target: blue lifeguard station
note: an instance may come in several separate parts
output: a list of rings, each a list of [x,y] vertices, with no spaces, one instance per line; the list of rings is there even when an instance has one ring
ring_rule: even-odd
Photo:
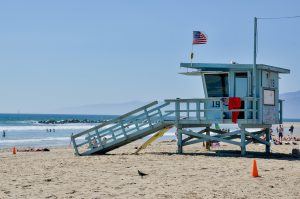
[[[102,154],[149,135],[174,125],[177,129],[177,137],[178,153],[183,153],[183,147],[188,145],[205,142],[208,150],[211,142],[223,142],[241,147],[241,155],[246,155],[246,146],[252,142],[255,141],[266,145],[266,154],[270,154],[270,129],[273,124],[278,124],[282,123],[282,102],[279,98],[279,74],[287,74],[291,71],[287,69],[261,64],[257,64],[254,70],[252,64],[227,64],[205,63],[181,63],[180,67],[187,68],[191,71],[182,73],[183,75],[198,76],[202,76],[203,89],[205,94],[205,98],[186,99],[167,99],[161,104],[156,101],[118,117],[110,121],[105,122],[88,130],[71,136],[75,154],[82,155]],[[218,128],[213,128],[214,123],[221,124],[238,124],[239,130],[229,132]],[[200,131],[194,130],[201,128]],[[199,89],[201,89],[200,82]]]
[[[188,145],[200,143],[205,141],[208,150],[211,142],[224,142],[230,144],[236,145],[240,147],[242,156],[246,154],[246,146],[253,142],[258,142],[266,145],[266,154],[270,155],[270,129],[273,124],[281,124],[283,107],[282,102],[279,98],[279,75],[291,73],[288,69],[262,64],[256,64],[257,24],[257,19],[255,16],[254,21],[254,57],[253,64],[238,64],[234,63],[230,64],[208,63],[181,63],[180,66],[193,71],[181,73],[185,75],[201,76],[205,98],[187,99],[169,99],[160,104],[156,101],[125,114],[115,119],[103,123],[90,129],[77,134],[72,135],[71,138],[76,155],[87,155],[102,154],[122,146],[156,132],[161,132],[173,126],[177,127],[177,137],[178,153],[183,153],[183,147]],[[216,124],[237,124],[240,129],[233,131],[226,131],[212,126]]]
[[[286,74],[291,72],[287,69],[262,64],[258,64],[253,71],[253,64],[225,64],[203,63],[182,63],[181,67],[194,69],[192,71],[181,74],[202,76],[203,88],[205,95],[205,99],[187,99],[167,100],[170,102],[177,103],[175,110],[179,128],[188,128],[198,122],[200,127],[202,124],[205,129],[199,132],[194,132],[191,130],[186,130],[182,129],[178,131],[178,151],[181,152],[183,146],[204,141],[219,141],[240,146],[242,155],[246,155],[246,146],[254,140],[266,145],[266,153],[270,154],[270,129],[273,124],[282,124],[282,100],[279,99],[279,74]],[[240,129],[232,132],[227,132],[211,128],[213,123],[224,124],[230,124],[237,123]],[[230,102],[232,98],[239,99],[238,107],[230,109]],[[189,136],[188,138],[182,140],[182,134]],[[237,113],[235,122],[232,115]],[[216,134],[210,136],[210,131]],[[186,102],[186,108],[180,108],[183,107]],[[191,105],[197,108],[191,109]],[[198,138],[191,141],[191,138]]]

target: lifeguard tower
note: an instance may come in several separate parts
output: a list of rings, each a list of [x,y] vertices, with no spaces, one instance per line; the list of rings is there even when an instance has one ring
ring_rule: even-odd
[[[75,154],[82,155],[102,154],[141,138],[154,133],[174,125],[177,129],[177,135],[178,153],[183,153],[183,147],[189,145],[202,142],[206,142],[206,147],[209,148],[209,144],[216,141],[236,145],[241,148],[241,155],[246,155],[246,146],[252,142],[255,141],[266,145],[266,154],[270,154],[270,129],[273,124],[278,124],[282,123],[282,102],[279,98],[279,74],[287,74],[291,71],[287,69],[261,64],[257,64],[254,71],[252,64],[226,64],[204,63],[181,63],[180,66],[193,71],[181,73],[184,75],[197,76],[202,76],[203,88],[206,98],[186,99],[169,99],[160,104],[156,101],[130,112],[110,121],[108,121],[83,132],[71,136]],[[212,128],[214,123],[221,124],[237,124],[240,129],[235,131],[224,131],[217,128]],[[202,131],[196,131],[192,129],[201,127]],[[200,83],[198,88],[201,89]]]
[[[178,129],[178,152],[181,153],[183,146],[205,141],[219,141],[240,146],[242,155],[246,155],[246,146],[254,140],[266,145],[266,153],[270,154],[270,129],[273,124],[282,124],[282,100],[279,99],[279,73],[286,74],[291,72],[287,69],[262,64],[258,64],[253,71],[253,64],[225,64],[203,63],[182,63],[181,67],[193,69],[193,71],[182,73],[186,75],[201,76],[203,83],[203,88],[205,95],[205,99],[186,99],[166,100],[171,103],[175,103],[176,123]],[[229,132],[211,128],[213,123],[224,124],[232,124],[237,123],[240,129],[235,131]],[[192,127],[205,127],[205,129],[199,132],[185,129]],[[182,139],[182,135],[187,135],[188,138]],[[256,78],[253,78],[253,73],[255,73]],[[212,131],[215,135],[209,135]]]
[[[257,24],[257,19],[255,16],[254,21],[254,57],[253,64],[240,64],[194,63],[181,63],[180,66],[192,70],[181,74],[202,77],[203,87],[205,98],[187,99],[169,99],[160,104],[156,101],[125,114],[115,119],[101,124],[83,132],[72,135],[71,138],[76,155],[85,155],[102,154],[154,133],[159,132],[152,137],[157,137],[174,125],[177,129],[177,137],[178,153],[183,153],[183,147],[188,145],[205,142],[208,150],[211,142],[223,142],[241,147],[241,155],[246,155],[246,146],[254,141],[264,144],[266,147],[266,154],[270,155],[270,129],[273,124],[282,124],[282,102],[279,98],[279,75],[291,73],[288,69],[281,68],[262,64],[256,64]],[[228,132],[215,127],[214,129],[212,124],[237,124],[240,129]],[[200,83],[198,88],[201,89]]]

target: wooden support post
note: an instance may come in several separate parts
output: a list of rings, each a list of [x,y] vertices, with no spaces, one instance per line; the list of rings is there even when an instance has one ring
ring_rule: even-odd
[[[145,113],[150,127],[154,126],[153,125],[151,121],[151,119],[148,112],[146,108],[144,110]]]
[[[268,141],[269,145],[266,145],[266,156],[270,156],[270,130],[271,129],[267,128],[265,130],[266,141],[267,143]]]
[[[76,155],[80,155],[78,149],[78,148],[76,144],[74,137],[73,139],[73,135],[72,133],[71,139],[73,146],[73,147],[75,151],[75,152]]]
[[[253,104],[253,112],[252,117],[253,115],[253,121],[256,122],[258,121],[258,116],[257,118],[258,110],[256,102],[256,100],[254,97]]]
[[[175,103],[175,110],[176,122],[178,125],[180,118],[180,108],[179,99],[177,99],[177,101]]]
[[[178,150],[178,154],[182,154],[183,151],[182,134],[181,128],[177,128],[177,142]]]
[[[116,139],[116,137],[113,130],[110,130],[112,136],[115,141]],[[101,140],[100,139],[100,141],[101,141]]]
[[[124,137],[127,137],[127,132],[126,132],[124,124],[122,120],[120,120],[120,123],[122,131],[124,135]]]
[[[135,126],[138,132],[140,130],[138,125],[139,124],[135,123]]]
[[[210,150],[210,146],[211,140],[207,141],[206,142],[206,150]],[[208,126],[206,129],[206,135],[209,136],[210,136],[210,129]]]
[[[163,117],[162,113],[160,109],[158,109],[158,113],[161,121],[163,121]]]
[[[187,118],[191,117],[190,116],[190,105],[188,101],[187,103]]]
[[[100,137],[98,129],[95,130],[98,141],[99,145],[102,146],[101,137]]]
[[[241,129],[241,156],[245,156],[246,154],[246,150],[245,135],[245,129]]]
[[[89,132],[87,137],[89,148],[92,149],[93,147],[91,139],[91,136]]]
[[[282,111],[283,105],[283,101],[281,100],[279,100],[279,124],[282,124],[283,120],[283,116],[282,113],[283,109]]]
[[[200,110],[201,106],[199,101],[197,101],[196,104],[196,114],[197,120],[200,120],[201,114],[200,115]]]
[[[248,122],[248,102],[249,104],[248,99],[247,97],[244,101],[244,110],[245,110],[244,114],[244,118],[247,124]]]

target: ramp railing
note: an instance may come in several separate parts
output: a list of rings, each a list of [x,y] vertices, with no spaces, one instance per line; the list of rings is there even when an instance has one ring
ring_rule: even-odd
[[[72,135],[71,139],[76,155],[88,155],[93,154],[105,149],[119,145],[127,140],[132,140],[133,136],[138,137],[139,134],[144,135],[148,131],[155,129],[159,126],[163,124],[166,117],[172,113],[164,114],[161,109],[169,105],[169,101],[159,106],[157,101],[153,102],[118,117],[112,120],[103,123],[92,128],[77,134]]]

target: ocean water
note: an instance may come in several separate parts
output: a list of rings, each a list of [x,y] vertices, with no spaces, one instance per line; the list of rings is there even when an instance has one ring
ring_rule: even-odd
[[[98,115],[72,115],[50,114],[0,114],[0,149],[5,148],[10,148],[14,146],[19,147],[41,147],[64,146],[68,146],[70,143],[70,136],[73,132],[75,134],[93,127],[99,124],[99,122],[112,119],[118,116]],[[39,123],[39,121],[54,120],[52,121],[73,120],[75,119],[81,121],[85,120],[89,120],[92,122],[78,123],[52,124]],[[160,138],[160,140],[169,139],[176,139],[175,134],[176,129],[172,128],[167,132],[163,138]],[[238,129],[238,125],[224,124],[219,126],[222,128],[229,129],[232,131]],[[300,136],[300,132],[296,126],[295,133],[296,136]],[[294,120],[290,119],[285,122],[295,122],[299,124],[299,120]],[[288,132],[288,126],[284,126],[285,128],[285,132]],[[3,137],[3,131],[5,131],[5,137]],[[276,127],[273,125],[274,133]],[[146,139],[150,136],[148,136],[144,139]],[[51,132],[49,131],[51,128]]]
[[[96,115],[71,115],[49,114],[0,114],[0,148],[23,147],[43,147],[64,146],[68,146],[70,143],[70,137],[72,133],[75,134],[83,131],[93,127],[100,123],[76,123],[54,124],[46,124],[38,121],[53,121],[72,120],[76,119],[81,121],[86,120],[98,121],[98,122],[112,119],[118,116]],[[158,140],[172,139],[176,139],[175,133],[177,129],[172,128],[161,138]],[[229,125],[225,125],[220,127],[225,128],[235,129],[235,127]],[[5,131],[5,137],[3,137],[3,131]],[[150,136],[148,136],[144,139],[146,139]]]
[[[78,133],[99,124],[100,123],[75,123],[55,124],[51,124],[39,123],[39,121],[45,121],[50,120],[55,121],[70,120],[74,119],[82,121],[85,120],[96,121],[98,122],[112,119],[117,116],[97,115],[71,115],[49,114],[0,114],[0,148],[7,148],[15,146],[18,147],[39,147],[62,146],[66,146],[70,144],[70,135],[73,133]],[[3,131],[5,131],[5,137],[3,137]]]

